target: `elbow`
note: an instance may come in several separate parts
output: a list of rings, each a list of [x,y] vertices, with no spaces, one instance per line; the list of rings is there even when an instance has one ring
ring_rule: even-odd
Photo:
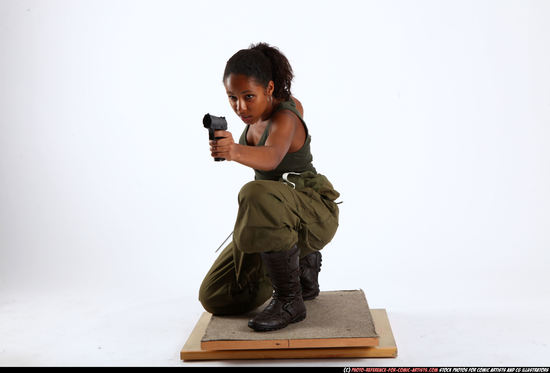
[[[274,170],[280,165],[286,154],[278,154],[273,160],[268,171],[272,171]]]
[[[258,168],[259,170],[268,172],[274,170],[279,166],[283,159],[285,155],[285,153],[280,154],[279,152],[276,152],[272,149],[270,149],[270,153],[268,153],[269,155],[265,157],[261,163],[261,168]]]
[[[272,171],[276,169],[280,163],[281,162],[276,162],[278,163],[270,163],[270,164],[265,166],[260,169],[261,171],[265,171],[267,172]]]
[[[278,157],[276,158],[265,164],[265,166],[260,170],[268,172],[274,170],[278,167],[282,160],[282,156],[281,158]]]

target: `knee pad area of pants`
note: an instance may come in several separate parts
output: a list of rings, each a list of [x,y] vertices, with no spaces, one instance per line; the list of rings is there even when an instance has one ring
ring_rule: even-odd
[[[227,295],[220,291],[218,291],[222,289],[214,289],[204,285],[200,287],[199,296],[199,300],[203,307],[206,311],[215,315],[225,315],[230,314],[232,310],[227,307],[228,303]]]
[[[271,187],[273,183],[277,183],[273,181],[258,180],[249,182],[242,187],[239,193],[239,204],[248,203],[258,204],[271,203],[275,200],[279,200],[274,193],[274,189]]]
[[[271,287],[264,286],[258,290],[253,291],[249,288],[244,289],[244,291],[233,294],[229,291],[227,287],[216,288],[202,285],[199,294],[199,300],[206,311],[214,315],[225,316],[242,314],[250,311],[262,304],[270,297],[272,291]]]

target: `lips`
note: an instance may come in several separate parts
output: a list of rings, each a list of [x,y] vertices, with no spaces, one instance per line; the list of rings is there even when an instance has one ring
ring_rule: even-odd
[[[244,121],[250,121],[252,118],[252,116],[241,116],[241,119]]]

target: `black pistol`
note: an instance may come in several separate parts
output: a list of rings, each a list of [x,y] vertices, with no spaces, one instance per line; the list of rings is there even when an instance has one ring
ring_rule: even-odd
[[[205,114],[203,121],[203,126],[209,130],[209,140],[217,140],[225,137],[215,137],[214,131],[219,130],[227,130],[227,123],[224,117],[219,117],[213,116],[209,114]],[[224,158],[215,158],[215,161],[224,161]]]

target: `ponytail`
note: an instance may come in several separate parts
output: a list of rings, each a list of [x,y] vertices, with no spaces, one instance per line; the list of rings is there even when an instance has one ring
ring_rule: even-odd
[[[286,101],[290,99],[291,95],[291,83],[294,76],[291,65],[286,57],[275,47],[270,46],[266,43],[259,43],[255,45],[251,45],[249,49],[244,49],[239,51],[228,60],[226,66],[223,77],[224,81],[231,74],[242,74],[253,78],[260,84],[266,87],[270,80],[274,82],[274,88],[273,97]]]

